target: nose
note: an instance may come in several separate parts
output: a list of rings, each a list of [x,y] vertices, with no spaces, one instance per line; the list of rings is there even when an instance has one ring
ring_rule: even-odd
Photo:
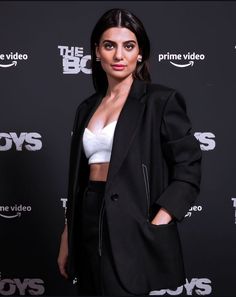
[[[114,60],[118,60],[119,61],[123,59],[123,51],[122,46],[117,46],[116,51],[115,49]]]

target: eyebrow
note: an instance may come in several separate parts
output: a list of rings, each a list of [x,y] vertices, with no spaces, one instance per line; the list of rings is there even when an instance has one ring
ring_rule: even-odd
[[[110,40],[104,40],[102,43],[108,42],[115,43],[117,42]],[[136,43],[136,41],[134,40],[129,40],[122,42],[125,43],[131,42]]]

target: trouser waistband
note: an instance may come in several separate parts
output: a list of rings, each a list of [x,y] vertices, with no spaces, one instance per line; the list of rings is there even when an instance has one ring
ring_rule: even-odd
[[[87,186],[88,190],[90,190],[98,192],[104,192],[106,184],[106,181],[89,180],[88,180],[88,182]]]

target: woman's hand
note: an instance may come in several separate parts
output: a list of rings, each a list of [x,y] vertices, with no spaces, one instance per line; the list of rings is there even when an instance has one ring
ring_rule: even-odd
[[[57,261],[61,275],[68,279],[68,275],[66,271],[66,268],[68,256],[68,245],[67,238],[68,234],[67,229],[67,225],[65,225],[65,228],[61,236],[60,248],[58,257]]]
[[[158,225],[163,224],[167,224],[174,218],[171,215],[166,209],[162,208],[157,212],[157,214],[156,215],[151,222],[153,224]]]

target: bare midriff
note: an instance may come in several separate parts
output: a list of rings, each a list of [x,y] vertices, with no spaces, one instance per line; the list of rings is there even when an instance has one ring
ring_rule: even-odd
[[[109,162],[105,163],[98,163],[90,164],[90,174],[89,178],[90,180],[99,181],[105,181],[107,180],[107,176],[110,162],[109,164]]]

